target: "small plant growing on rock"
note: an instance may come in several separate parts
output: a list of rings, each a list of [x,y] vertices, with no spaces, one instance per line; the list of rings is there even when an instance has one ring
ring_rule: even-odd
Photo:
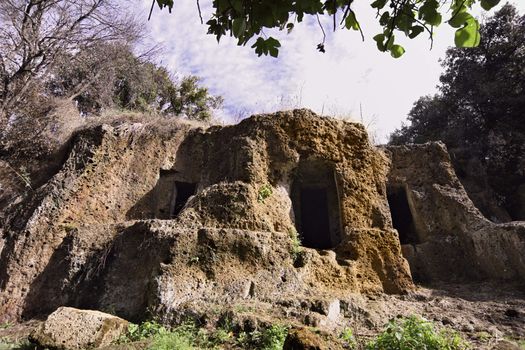
[[[258,193],[257,199],[259,203],[262,203],[273,194],[273,192],[272,187],[268,184],[264,184],[259,188]]]
[[[432,322],[417,316],[409,316],[411,317],[391,320],[387,325],[385,330],[381,333],[373,340],[368,343],[366,347],[367,350],[397,350],[414,349],[437,350],[463,350],[470,349],[469,344],[457,333],[448,329],[437,330]]]
[[[154,321],[147,321],[140,324],[141,325],[130,323],[129,325],[126,334],[119,339],[119,343],[124,343],[144,340],[155,336],[168,333],[168,331],[165,327],[158,323]]]
[[[341,340],[343,341],[343,345],[348,349],[356,349],[357,347],[357,342],[351,328],[345,328],[342,332],[340,336]]]
[[[13,324],[9,322],[5,322],[1,324],[0,325],[0,329],[7,329],[11,327],[12,327]]]
[[[177,333],[167,333],[158,336],[154,339],[150,347],[147,348],[150,350],[197,350],[197,348],[192,345],[192,340],[189,338],[184,336]]]
[[[281,325],[273,325],[262,332],[261,343],[261,349],[268,350],[279,350],[283,349],[284,342],[288,333],[288,327]]]
[[[289,236],[291,240],[291,249],[290,254],[291,254],[294,261],[294,262],[298,260],[301,256],[303,252],[303,248],[301,244],[302,243],[299,235],[297,231],[294,227],[293,227],[288,230]]]
[[[289,327],[276,324],[262,330],[257,330],[250,333],[243,332],[238,335],[237,340],[237,345],[244,349],[276,350],[282,350],[284,343],[289,331]]]

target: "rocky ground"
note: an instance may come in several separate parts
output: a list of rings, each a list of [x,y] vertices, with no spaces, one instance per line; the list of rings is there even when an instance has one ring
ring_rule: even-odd
[[[454,329],[470,342],[472,349],[481,349],[518,350],[525,349],[525,288],[519,285],[486,283],[466,284],[450,284],[437,286],[418,286],[416,291],[407,295],[388,295],[384,294],[368,295],[353,295],[346,300],[349,304],[340,316],[345,324],[352,329],[357,341],[357,349],[361,348],[381,330],[389,319],[413,314],[420,315],[440,326]],[[0,349],[8,349],[25,348],[34,348],[27,344],[28,337],[43,321],[33,320],[20,324],[5,324],[0,331]],[[231,307],[236,317],[244,319],[251,317],[279,322],[287,322],[283,315],[283,307],[259,301]],[[327,349],[340,348],[338,342],[341,329],[336,326],[331,333],[325,329],[320,333],[326,342]],[[140,349],[147,348],[149,342],[143,341],[130,344],[109,346],[107,350],[130,348]],[[289,319],[290,323],[293,327],[295,320]],[[310,327],[314,332],[317,327]],[[235,348],[231,345],[224,348]]]

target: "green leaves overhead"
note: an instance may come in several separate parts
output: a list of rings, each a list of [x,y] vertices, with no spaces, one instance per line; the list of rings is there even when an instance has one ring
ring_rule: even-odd
[[[360,28],[359,22],[357,20],[354,12],[353,11],[349,13],[345,20],[345,27],[348,29],[359,30]]]
[[[493,7],[497,6],[500,2],[500,0],[481,0],[481,6],[484,10],[488,11],[492,9]]]
[[[276,58],[278,55],[278,49],[281,45],[279,41],[271,37],[267,39],[266,40],[261,37],[259,37],[256,41],[254,45],[252,45],[252,48],[255,48],[255,52],[259,55],[258,56],[271,54],[269,55]]]
[[[375,0],[371,5],[372,8],[382,9],[386,5],[387,1],[388,0]]]
[[[390,49],[390,52],[392,57],[397,58],[401,57],[405,52],[405,50],[402,46],[394,44]]]
[[[481,37],[479,32],[480,26],[478,20],[476,19],[468,12],[470,3],[475,0],[455,0],[451,7],[452,11],[452,16],[448,22],[453,28],[460,28],[455,33],[455,38],[454,40],[456,47],[475,47],[479,45]],[[491,0],[496,3],[500,0]]]
[[[466,12],[460,12],[455,15],[448,21],[449,25],[453,27],[454,28],[458,28],[463,26],[469,21],[474,18],[468,13]]]
[[[471,17],[462,28],[457,30],[455,34],[455,45],[458,47],[477,47],[480,42],[480,31],[479,33],[480,26],[477,20]]]
[[[439,26],[442,20],[442,16],[438,10],[440,5],[437,0],[426,0],[423,4],[419,9],[419,18],[429,25],[434,26]]]
[[[211,0],[212,15],[207,22],[209,34],[215,35],[218,41],[226,34],[238,39],[238,45],[245,45],[249,42],[253,42],[251,46],[259,56],[263,55],[278,56],[280,45],[278,40],[265,34],[265,30],[276,30],[290,32],[308,16],[313,18],[309,25],[319,25],[321,43],[316,46],[322,48],[321,52],[325,51],[325,43],[326,31],[320,20],[316,17],[324,15],[333,16],[333,29],[340,27],[360,32],[364,39],[363,32],[358,20],[358,15],[354,10],[354,0],[242,0]],[[473,47],[479,45],[480,39],[478,22],[469,12],[476,4],[488,11],[499,4],[501,0],[370,0],[370,6],[377,10],[377,19],[383,30],[372,38],[380,51],[387,51],[395,58],[401,57],[405,51],[394,39],[394,33],[400,33],[409,39],[413,39],[426,32],[432,44],[434,28],[442,24],[445,14],[448,18],[447,24],[457,29],[454,41],[457,47]],[[167,8],[171,11],[174,5],[174,0],[152,0],[161,8]],[[200,3],[196,0],[200,10]]]

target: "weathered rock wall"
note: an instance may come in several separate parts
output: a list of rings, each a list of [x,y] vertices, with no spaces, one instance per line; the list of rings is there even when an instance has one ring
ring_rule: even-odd
[[[160,127],[126,124],[119,127],[100,126],[79,133],[61,170],[45,185],[8,213],[4,233],[5,244],[0,259],[0,319],[10,319],[46,314],[63,305],[103,309],[133,320],[145,316],[146,310],[173,318],[189,302],[209,304],[247,298],[274,301],[297,295],[330,297],[352,292],[378,292],[401,293],[413,288],[408,265],[402,256],[397,233],[392,228],[386,198],[385,181],[388,160],[369,144],[365,130],[361,125],[318,117],[305,109],[271,115],[255,116],[235,126],[200,129],[181,124]],[[301,181],[303,167],[314,169],[327,168],[339,197],[331,205],[340,212],[340,230],[334,230],[333,249],[304,249],[299,255],[291,237],[295,220],[292,187]],[[196,192],[173,216],[173,193],[178,193],[177,183],[194,184]],[[261,196],[262,189],[270,189],[270,195]]]
[[[44,304],[48,296],[39,292],[46,282],[41,276],[48,266],[53,256],[71,230],[81,226],[125,221],[127,211],[154,186],[158,176],[159,167],[174,158],[172,152],[182,140],[189,127],[183,124],[169,130],[157,129],[143,130],[139,123],[116,128],[101,126],[81,132],[77,136],[67,159],[60,170],[48,183],[37,189],[28,197],[9,212],[4,227],[4,247],[0,259],[0,314],[4,318],[18,317],[27,308],[26,299],[30,293],[45,296],[37,303]],[[93,240],[98,240],[100,236],[94,235]]]
[[[404,194],[409,210],[404,220],[411,222],[411,227],[406,226],[405,230],[412,231],[412,237],[403,247],[404,256],[408,259],[413,275],[416,279],[429,281],[444,280],[487,279],[525,281],[525,222],[515,222],[503,224],[495,224],[483,216],[470,199],[456,175],[445,146],[441,143],[429,143],[421,145],[390,146],[385,149],[392,163],[388,181],[388,189],[390,196],[400,191]],[[405,232],[399,232],[402,240]]]

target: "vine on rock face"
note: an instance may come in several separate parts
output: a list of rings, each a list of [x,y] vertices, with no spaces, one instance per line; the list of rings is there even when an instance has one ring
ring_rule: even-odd
[[[351,30],[358,31],[364,41],[364,36],[356,13],[353,8],[354,0],[283,0],[279,1],[267,0],[254,1],[250,0],[212,0],[213,13],[207,22],[209,34],[215,35],[218,41],[227,34],[238,39],[238,45],[246,45],[252,38],[257,37],[252,47],[259,56],[266,54],[277,58],[281,44],[277,39],[264,35],[264,29],[276,29],[291,32],[296,24],[302,22],[306,16],[329,15],[333,17],[333,30],[339,26]],[[475,4],[480,4],[483,9],[488,11],[498,4],[501,0],[371,0],[371,6],[377,10],[377,18],[384,31],[373,37],[380,51],[390,53],[393,58],[401,57],[406,50],[396,42],[395,33],[401,33],[412,40],[424,32],[428,33],[430,42],[433,42],[434,28],[442,24],[444,16],[448,17],[446,22],[456,30],[454,42],[457,47],[477,47],[480,41],[479,22],[469,12]],[[151,11],[156,3],[161,8],[167,8],[171,12],[174,5],[174,0],[153,0]],[[325,33],[319,20],[323,34],[323,42],[316,46],[321,53],[325,51],[324,39]],[[202,22],[199,0],[196,0]]]

